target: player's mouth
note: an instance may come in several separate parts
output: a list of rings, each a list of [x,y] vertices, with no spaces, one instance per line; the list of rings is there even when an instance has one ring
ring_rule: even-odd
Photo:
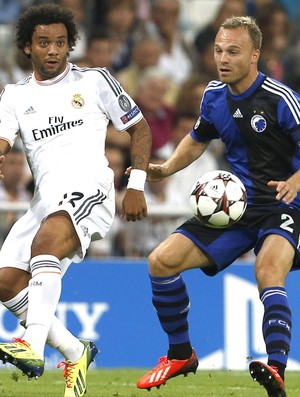
[[[51,67],[56,66],[60,63],[59,62],[57,59],[52,59],[48,60],[44,63],[47,63],[45,64]]]
[[[229,74],[231,71],[230,69],[222,67],[223,68],[219,68],[219,73],[223,75]]]

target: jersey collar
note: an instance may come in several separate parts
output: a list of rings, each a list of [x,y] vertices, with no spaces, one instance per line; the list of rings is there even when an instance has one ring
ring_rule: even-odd
[[[244,92],[241,94],[232,94],[227,86],[227,90],[228,94],[232,99],[239,100],[244,99],[250,96],[262,83],[265,79],[266,77],[263,73],[259,72],[257,77],[253,84]]]
[[[34,81],[39,85],[43,86],[52,85],[57,83],[63,79],[69,72],[71,67],[70,64],[71,63],[67,63],[66,67],[62,73],[51,79],[47,80],[41,80],[43,81],[36,80],[34,73],[33,71],[33,75]]]

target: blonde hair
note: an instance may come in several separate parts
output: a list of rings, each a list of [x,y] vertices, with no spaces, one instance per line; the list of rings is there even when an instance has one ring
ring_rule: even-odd
[[[221,24],[221,28],[228,29],[236,29],[241,27],[243,28],[248,32],[252,42],[254,49],[261,49],[262,41],[262,33],[254,18],[247,16],[234,16],[227,19]]]

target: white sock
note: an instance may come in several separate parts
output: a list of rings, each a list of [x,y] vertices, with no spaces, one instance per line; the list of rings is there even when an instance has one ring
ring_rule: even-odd
[[[2,302],[3,305],[13,314],[19,319],[20,319],[20,324],[21,322],[24,327],[27,315],[28,301],[28,287],[26,287],[26,288],[22,290],[14,297],[8,301]]]
[[[28,308],[26,322],[26,330],[24,336],[24,340],[26,340],[40,357],[44,359],[44,349],[49,330],[53,321],[54,316],[61,293],[61,280],[60,261],[55,257],[51,255],[39,255],[31,259],[30,265],[32,272],[32,278],[29,282],[28,299]]]
[[[46,342],[49,346],[56,349],[68,360],[75,362],[83,355],[84,346],[81,341],[77,338],[69,331],[65,327],[55,315],[49,330]],[[19,292],[15,297],[8,301],[2,303],[5,307],[13,313],[20,321],[24,326],[26,319],[27,315],[28,301],[28,287]]]
[[[57,317],[54,317],[51,327],[48,334],[47,343],[50,346],[57,349],[65,358],[65,359],[70,361],[75,362],[81,357],[83,353],[84,347],[83,343],[77,338],[68,330],[64,326],[58,319]]]

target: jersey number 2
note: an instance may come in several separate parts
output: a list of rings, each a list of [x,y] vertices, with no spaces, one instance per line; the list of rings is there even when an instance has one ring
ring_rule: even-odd
[[[64,200],[68,199],[67,202],[69,202],[72,206],[74,208],[76,204],[74,203],[79,200],[80,200],[84,197],[83,193],[79,192],[72,192],[71,196],[69,199],[67,194],[64,194],[63,199],[59,204],[60,205],[62,205],[63,201],[66,201]]]
[[[294,231],[292,227],[289,226],[295,223],[294,222],[293,218],[290,215],[286,214],[282,214],[281,217],[281,218],[283,221],[283,223],[279,226],[283,229],[291,233]]]

